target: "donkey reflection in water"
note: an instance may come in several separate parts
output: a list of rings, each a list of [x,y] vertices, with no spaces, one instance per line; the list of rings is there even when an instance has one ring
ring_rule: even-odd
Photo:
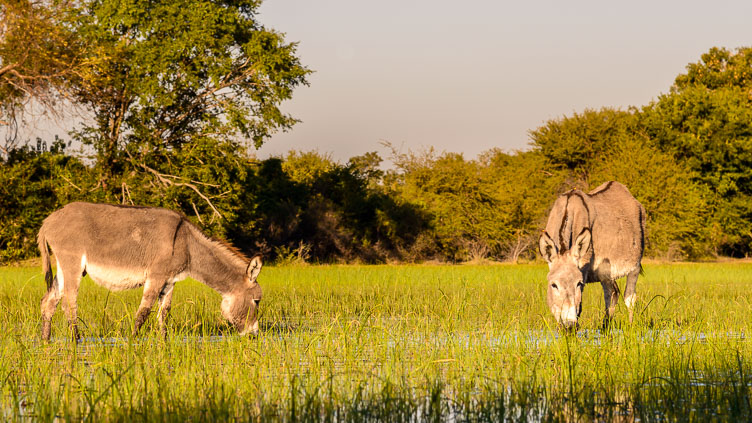
[[[46,218],[37,236],[48,290],[41,303],[42,321],[42,339],[49,340],[51,333],[51,320],[61,298],[74,339],[78,339],[77,320],[77,297],[81,277],[87,274],[98,284],[111,290],[123,290],[144,286],[143,296],[135,316],[134,335],[141,328],[155,301],[159,300],[158,318],[161,330],[166,333],[165,326],[175,283],[190,276],[216,290],[222,297],[221,309],[223,316],[231,322],[241,334],[258,334],[258,307],[263,293],[256,280],[262,266],[261,258],[257,256],[249,260],[232,247],[208,237],[183,216],[175,212],[157,208],[109,205],[77,202],[67,205]],[[57,266],[57,272],[53,280],[48,246],[53,250]]]
[[[558,197],[550,213],[546,227],[539,241],[540,254],[549,263],[547,302],[556,320],[568,329],[575,327],[582,308],[581,299],[585,284],[592,282],[601,282],[604,294],[606,314],[603,327],[607,326],[615,311],[619,294],[617,279],[626,276],[624,300],[629,312],[630,323],[633,318],[633,309],[636,297],[636,283],[641,270],[641,261],[643,253],[646,216],[645,210],[624,185],[613,181],[605,183],[589,193],[573,189]]]

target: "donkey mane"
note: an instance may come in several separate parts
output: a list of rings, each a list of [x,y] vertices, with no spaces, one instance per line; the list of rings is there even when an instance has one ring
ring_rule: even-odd
[[[211,243],[213,245],[241,260],[246,264],[250,263],[251,259],[244,253],[228,241],[223,239],[207,235],[195,224],[186,216],[183,213],[175,212],[182,216],[180,224],[188,224],[193,229],[196,234],[200,235],[200,238]]]
[[[138,205],[119,204],[107,203],[102,203],[100,204],[105,204],[108,206],[119,208],[132,209],[151,209],[156,207]]]
[[[590,208],[586,200],[586,196],[590,197],[593,195],[584,193],[577,189],[571,189],[560,196],[566,198],[566,202],[564,206],[564,212],[559,229],[558,233],[560,253],[563,253],[569,250],[571,246],[565,242],[565,234],[567,230],[572,230],[571,226],[567,229],[567,225],[569,217],[569,205],[571,197],[578,197],[587,215],[587,227],[592,226]],[[574,234],[572,233],[568,235],[570,244],[574,241]]]
[[[611,188],[614,181],[609,181],[608,183],[604,184],[603,183],[600,187],[596,188],[596,190],[589,193],[590,196],[594,196],[602,194]]]

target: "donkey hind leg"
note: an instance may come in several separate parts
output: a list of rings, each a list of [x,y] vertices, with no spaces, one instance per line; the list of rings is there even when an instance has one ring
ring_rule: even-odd
[[[56,275],[53,281],[53,284],[44,296],[41,301],[42,328],[42,332],[41,336],[44,341],[49,341],[51,334],[51,321],[53,316],[62,297],[62,292],[58,285],[58,279]]]
[[[636,300],[636,284],[640,273],[640,269],[639,267],[628,274],[626,280],[626,284],[624,296],[624,301],[627,308],[629,312],[629,320],[631,324],[633,321],[633,315],[634,307]]]
[[[137,334],[149,315],[152,307],[164,285],[165,281],[164,279],[160,279],[148,278],[145,284],[142,298],[134,320],[134,328],[133,335]],[[160,282],[154,282],[158,280]]]
[[[159,294],[159,301],[158,318],[161,332],[166,338],[167,332],[167,321],[171,307],[171,302],[174,285],[174,283],[167,283],[162,289]]]
[[[615,280],[607,280],[601,283],[604,293],[605,307],[604,328],[607,328],[609,324],[611,319],[615,313],[618,299],[619,295],[619,289],[618,285]]]

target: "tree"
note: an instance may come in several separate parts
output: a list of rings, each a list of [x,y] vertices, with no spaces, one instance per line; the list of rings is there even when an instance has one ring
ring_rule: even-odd
[[[605,182],[613,180],[623,182],[647,211],[646,255],[654,257],[663,257],[670,260],[681,259],[692,259],[707,256],[710,251],[710,229],[706,224],[709,214],[708,200],[710,194],[704,186],[695,182],[692,177],[692,173],[684,163],[676,160],[672,154],[660,150],[646,138],[635,134],[622,140],[596,161],[590,171],[591,176],[589,189],[593,189]]]
[[[497,199],[492,191],[492,187],[481,179],[482,167],[477,161],[467,161],[460,153],[444,153],[437,155],[432,149],[421,153],[412,153],[400,154],[393,150],[393,160],[398,168],[399,178],[395,194],[425,211],[430,217],[430,231],[435,239],[437,255],[452,260],[480,259],[492,255],[498,255],[500,241],[508,237],[509,228],[499,224],[499,211]]]
[[[35,145],[26,144],[22,147],[11,149],[5,159],[0,158],[0,263],[31,257],[36,254],[36,234],[43,220],[54,210],[71,201],[81,199],[86,193],[85,186],[86,168],[80,160],[65,153],[66,144],[57,139],[49,145],[38,137]]]
[[[417,235],[426,227],[424,217],[412,204],[396,201],[397,196],[378,185],[382,174],[377,168],[382,159],[374,152],[351,158],[346,165],[335,162],[329,156],[314,152],[299,152],[291,151],[275,172],[277,159],[270,159],[263,162],[259,176],[264,187],[260,209],[265,211],[266,223],[262,226],[275,229],[265,238],[280,246],[281,253],[307,248],[311,258],[321,260],[341,259],[374,262],[392,259],[415,259],[409,250]]]
[[[121,184],[112,178],[127,172],[145,172],[153,177],[154,182],[165,187],[173,186],[156,174],[161,173],[184,178],[173,171],[172,161],[180,162],[179,151],[199,149],[202,144],[213,145],[228,143],[237,148],[249,145],[237,141],[243,138],[258,148],[271,133],[289,128],[297,121],[279,110],[279,103],[290,98],[295,87],[306,82],[307,70],[295,55],[296,43],[285,43],[282,35],[261,25],[256,18],[259,0],[235,0],[215,1],[201,0],[157,1],[135,0],[90,0],[82,4],[68,22],[72,29],[87,44],[86,54],[75,74],[68,78],[75,102],[90,109],[94,118],[76,131],[76,137],[94,148],[103,188],[110,191],[119,189]]]
[[[600,110],[587,109],[581,114],[576,113],[572,116],[554,120],[550,120],[544,125],[530,132],[532,149],[539,151],[558,169],[563,169],[571,171],[574,178],[580,180],[581,185],[588,186],[588,170],[602,154],[606,153],[610,148],[635,130],[636,121],[633,112],[604,108]]]
[[[671,91],[678,92],[694,86],[700,86],[712,90],[731,87],[752,88],[752,48],[739,48],[735,53],[723,48],[713,47],[708,52],[703,54],[700,62],[687,64],[687,74],[680,74],[676,79]]]
[[[609,180],[616,180],[624,183],[647,210],[647,241],[648,254],[676,258],[696,258],[708,254],[712,230],[705,224],[711,212],[709,205],[711,196],[706,186],[697,183],[703,169],[693,169],[679,154],[664,147],[660,138],[652,138],[644,125],[647,118],[638,110],[621,111],[602,109],[598,111],[591,110],[555,121],[548,121],[545,126],[532,132],[534,150],[547,160],[548,164],[538,164],[539,168],[547,169],[552,176],[562,171],[566,174],[550,180],[561,183],[559,191],[574,187],[588,191]],[[541,182],[533,182],[535,174],[524,176],[529,185],[541,186]],[[507,177],[514,179],[514,174]]]
[[[658,100],[645,107],[640,115],[641,125],[660,149],[668,152],[687,165],[693,180],[705,186],[712,195],[709,202],[712,215],[713,236],[721,254],[736,255],[746,255],[752,252],[752,234],[749,229],[752,224],[752,49],[744,48],[732,53],[724,49],[714,48],[702,56],[701,62],[688,65],[686,74],[679,75],[669,93],[660,96]]]
[[[81,54],[82,44],[75,33],[64,23],[70,12],[71,2],[60,0],[13,0],[0,3],[0,100],[0,128],[5,128],[6,138],[4,145],[0,145],[0,153],[7,156],[16,145],[19,120],[23,120],[23,111],[31,102],[50,112],[55,112],[57,104],[68,96],[65,80],[72,77],[81,62]]]
[[[0,25],[0,110],[10,117],[33,101],[51,109],[61,97],[91,114],[72,134],[95,152],[91,172],[97,177],[91,187],[86,187],[86,200],[146,204],[185,211],[212,233],[223,236],[238,229],[241,238],[259,219],[248,215],[253,212],[253,167],[246,148],[260,146],[272,133],[292,127],[296,120],[279,109],[281,102],[290,98],[295,87],[306,83],[309,72],[296,56],[296,44],[285,42],[283,35],[263,26],[256,18],[260,0],[149,0],[17,0],[2,2],[3,21]]]
[[[496,200],[497,216],[494,225],[505,228],[504,237],[498,240],[499,249],[498,256],[515,263],[523,255],[533,256],[536,249],[540,229],[545,226],[548,211],[557,196],[563,189],[568,172],[553,164],[538,150],[507,153],[496,148],[483,154],[479,159],[482,166],[481,178]]]

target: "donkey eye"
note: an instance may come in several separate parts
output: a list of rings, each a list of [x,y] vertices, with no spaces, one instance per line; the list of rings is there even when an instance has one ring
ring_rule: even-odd
[[[558,288],[557,284],[553,283],[551,285],[552,288],[557,289],[558,289]]]

